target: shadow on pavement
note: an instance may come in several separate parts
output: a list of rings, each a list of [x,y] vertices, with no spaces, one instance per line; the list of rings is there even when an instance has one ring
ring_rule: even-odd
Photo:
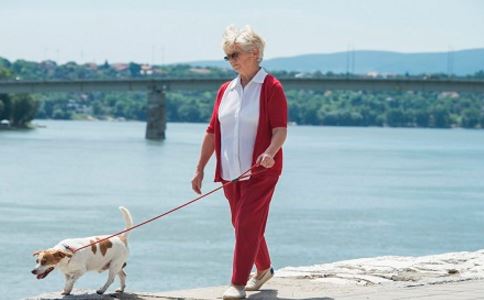
[[[251,295],[247,297],[247,299],[256,300],[295,300],[295,299],[284,298],[280,298],[279,299],[277,290],[262,290],[257,293]],[[310,298],[301,298],[296,300],[335,300],[333,299],[335,298],[327,297],[312,297]]]

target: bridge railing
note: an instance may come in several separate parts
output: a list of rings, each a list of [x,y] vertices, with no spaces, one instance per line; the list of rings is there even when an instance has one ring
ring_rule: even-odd
[[[35,81],[0,81],[0,93],[33,93],[56,92],[79,92],[102,91],[149,91],[155,89],[166,91],[173,90],[216,90],[224,81],[231,80],[227,79],[130,79],[108,80],[69,80]],[[289,79],[280,79],[286,89],[338,90],[391,90],[404,91],[408,90],[423,91],[448,91],[484,93],[484,80],[470,79],[430,79],[398,78],[392,79],[372,78],[291,78]]]

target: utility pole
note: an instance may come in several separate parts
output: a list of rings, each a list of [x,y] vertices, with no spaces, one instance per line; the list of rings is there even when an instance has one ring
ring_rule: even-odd
[[[447,55],[447,73],[449,77],[452,77],[454,72],[454,52],[452,47],[450,45],[449,48]]]

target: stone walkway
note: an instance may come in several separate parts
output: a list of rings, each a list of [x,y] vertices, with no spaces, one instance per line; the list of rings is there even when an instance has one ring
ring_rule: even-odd
[[[420,300],[484,300],[484,280],[471,280],[410,287],[396,284],[388,284],[369,286],[359,286],[339,285],[316,282],[312,280],[302,279],[274,278],[266,285],[262,291],[248,293],[248,299],[281,300],[297,299],[302,300],[407,300],[415,299]],[[75,291],[74,295],[62,298],[59,293],[53,293],[36,296],[27,299],[32,300],[49,299],[77,300],[84,299],[101,299],[152,300],[182,300],[187,299],[208,300],[221,299],[225,286],[208,288],[155,293],[127,293],[123,295],[112,294],[101,296],[96,295],[93,291]]]
[[[484,300],[484,249],[472,252],[459,252],[417,257],[385,256],[372,258],[364,258],[304,267],[287,267],[276,271],[276,276],[269,281],[261,291],[248,293],[248,299],[287,300],[291,299],[308,300],[408,300],[412,299],[423,300]],[[227,286],[153,293],[142,292],[138,293],[128,293],[121,295],[114,294],[102,296],[96,295],[94,291],[87,291],[75,290],[74,295],[62,298],[59,292],[28,298],[34,300],[46,299],[50,300],[55,299],[113,299],[117,298],[131,300],[177,299],[182,300],[186,299],[209,300],[220,299]]]

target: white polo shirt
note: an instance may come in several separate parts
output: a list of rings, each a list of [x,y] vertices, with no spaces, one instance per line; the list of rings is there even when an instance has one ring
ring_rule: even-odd
[[[257,131],[259,118],[260,102],[260,96],[262,85],[267,74],[265,70],[261,68],[247,85],[243,88],[240,81],[240,76],[237,77],[230,83],[225,91],[219,107],[218,118],[220,123],[221,137],[221,173],[223,180],[232,180],[238,177],[252,166],[252,158]]]

